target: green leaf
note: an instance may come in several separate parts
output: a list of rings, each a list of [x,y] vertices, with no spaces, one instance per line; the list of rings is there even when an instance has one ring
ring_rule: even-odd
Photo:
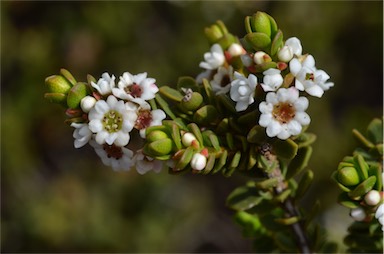
[[[229,119],[227,118],[223,118],[225,119],[222,119],[219,123],[216,128],[216,134],[221,135],[222,135],[229,131]]]
[[[297,200],[304,196],[304,195],[307,191],[312,183],[314,176],[313,171],[311,170],[307,170],[304,174],[300,180],[298,187],[296,191],[295,196],[296,200]]]
[[[220,151],[221,149],[218,137],[212,132],[208,137],[212,145],[216,151]]]
[[[287,159],[293,159],[296,155],[298,151],[298,146],[295,142],[290,139],[285,140],[275,139],[276,140],[272,143],[273,149],[276,155],[279,157]]]
[[[271,38],[267,35],[265,33],[257,32],[253,32],[255,33],[250,33],[246,35],[244,37],[247,42],[251,44],[254,50],[264,50],[270,46],[271,42]]]
[[[377,176],[376,177],[377,180],[374,188],[377,190],[382,190],[383,186],[383,182],[382,171],[381,167],[379,163],[378,163],[370,166],[369,171],[369,175],[373,176]]]
[[[274,37],[271,46],[271,56],[274,56],[277,52],[280,47],[282,47],[283,43],[283,34],[280,28]]]
[[[228,154],[227,150],[224,150],[221,154],[217,161],[216,162],[214,167],[212,171],[213,175],[214,174],[221,170],[224,166],[226,163],[226,159],[227,161]]]
[[[155,97],[156,102],[157,102],[162,109],[171,119],[175,120],[177,118],[174,114],[172,110],[170,109],[168,103],[159,95],[161,94],[156,94]]]
[[[76,80],[71,73],[67,70],[63,68],[61,70],[60,68],[60,73],[64,78],[70,82],[73,87],[77,82]]]
[[[226,205],[232,209],[239,211],[242,211],[247,210],[259,204],[263,199],[262,197],[258,196],[258,193],[256,188],[249,187],[245,186],[241,186],[241,187],[236,188],[228,197],[226,201]]]
[[[306,146],[308,146],[312,144],[316,139],[316,135],[311,133],[302,133],[294,140],[298,145],[299,148]]]
[[[354,129],[352,131],[353,134],[357,139],[359,141],[365,146],[368,148],[373,148],[374,146],[375,145],[371,142],[361,134],[358,130]]]
[[[256,186],[259,188],[264,190],[276,187],[278,183],[278,179],[276,178],[269,178],[271,179],[267,179],[262,181],[256,182]]]
[[[203,137],[201,132],[200,129],[197,124],[193,123],[191,123],[187,125],[188,128],[195,136],[201,147],[203,145],[204,141],[203,142]]]
[[[234,216],[235,222],[242,226],[243,228],[243,235],[246,237],[254,237],[258,235],[259,234],[264,232],[264,229],[257,215],[252,215],[244,211],[238,211]]]
[[[377,118],[374,118],[368,126],[367,131],[367,136],[369,140],[376,144],[381,143],[383,143],[383,121]]]
[[[274,201],[281,203],[282,203],[289,197],[292,192],[292,190],[291,189],[287,189],[285,190],[276,196],[275,195]]]
[[[175,102],[181,102],[184,97],[180,92],[168,86],[163,86],[159,88],[159,93],[165,97]]]
[[[356,154],[354,157],[354,162],[355,168],[357,172],[358,173],[361,180],[364,180],[368,178],[368,171],[369,167],[367,163],[365,161],[362,155],[360,154]]]
[[[278,27],[276,22],[274,18],[268,14],[266,13],[265,13],[269,19],[270,23],[271,31],[271,38],[275,37],[275,36],[278,31]]]
[[[357,201],[351,200],[351,199],[346,192],[342,192],[338,197],[338,203],[339,203],[345,207],[352,209],[360,207],[360,203]]]
[[[223,94],[220,94],[216,96],[218,100],[219,103],[227,110],[232,113],[236,113],[235,105],[234,101],[231,100],[227,95]]]
[[[171,135],[177,149],[178,150],[182,149],[183,146],[182,145],[180,133],[180,130],[177,124],[172,124],[172,131]]]
[[[208,155],[207,163],[205,167],[201,173],[205,175],[210,173],[214,166],[216,158],[215,159],[216,155],[212,153]]]
[[[286,175],[286,179],[289,179],[297,174],[303,170],[308,164],[308,162],[312,154],[312,147],[308,146],[298,149],[297,156],[293,158],[288,167],[287,173]]]
[[[183,169],[188,165],[192,158],[194,153],[195,153],[194,149],[191,145],[184,150],[184,151],[180,159],[177,163],[174,169],[174,171],[179,171]]]
[[[177,88],[180,92],[181,91],[183,87],[185,89],[189,88],[193,90],[195,92],[199,92],[199,87],[196,82],[196,81],[193,77],[187,76],[182,76],[184,77],[179,77],[177,84]]]
[[[241,156],[241,152],[239,151],[237,152],[236,152],[232,159],[230,164],[229,165],[227,169],[224,173],[225,178],[226,177],[230,177],[233,173],[234,171],[238,166],[240,162]]]
[[[353,199],[357,200],[364,195],[373,188],[376,182],[376,176],[371,176],[357,186],[355,189],[348,193],[349,196]]]
[[[80,103],[83,98],[88,95],[88,86],[84,83],[78,83],[70,89],[68,93],[67,100],[67,104],[69,108],[75,109],[80,107]]]
[[[217,121],[218,117],[218,113],[215,107],[211,105],[205,105],[196,111],[193,116],[193,120],[198,124],[202,124],[207,125],[211,124]]]
[[[297,253],[297,249],[295,241],[291,238],[292,234],[291,234],[286,231],[281,231],[283,232],[277,232],[275,235],[275,242],[278,247],[285,252],[293,253]]]
[[[215,95],[212,89],[210,82],[208,80],[204,78],[203,80],[203,84],[204,90],[206,94],[208,100],[208,104],[214,105],[215,103]]]
[[[256,125],[248,132],[247,137],[247,141],[250,143],[259,143],[259,144],[263,143],[266,139],[266,137],[265,128],[259,125]]]

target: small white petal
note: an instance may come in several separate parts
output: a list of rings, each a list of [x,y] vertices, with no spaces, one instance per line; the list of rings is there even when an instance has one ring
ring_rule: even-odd
[[[288,127],[284,126],[281,131],[277,134],[277,137],[280,139],[285,140],[291,136],[291,135],[287,129],[287,128]]]
[[[316,97],[321,98],[324,93],[324,91],[321,87],[317,85],[315,85],[305,88],[305,91],[309,94]]]
[[[96,119],[89,121],[89,129],[94,133],[100,132],[103,128],[103,126],[100,120]]]
[[[259,111],[263,114],[271,113],[273,109],[273,105],[271,103],[261,102],[259,105]]]
[[[117,136],[115,140],[114,139],[114,144],[118,146],[125,146],[129,143],[130,137],[131,136],[127,133],[121,132],[121,131],[117,133]]]
[[[273,119],[272,114],[262,114],[261,116],[260,114],[259,122],[258,122],[260,126],[265,127],[266,127],[270,124]]]
[[[96,109],[97,113],[104,114],[108,112],[110,108],[106,101],[102,100],[99,100],[95,105],[95,111]]]
[[[109,135],[105,138],[105,142],[109,145],[112,145],[118,136],[118,133],[114,132],[115,133],[109,133]]]
[[[95,137],[96,142],[101,145],[105,143],[105,139],[109,136],[109,133],[106,131],[100,131],[99,133],[98,131]]]
[[[295,76],[297,75],[302,68],[302,65],[298,59],[295,58],[293,59],[289,62],[289,68],[291,73]]]
[[[309,102],[309,100],[305,97],[299,97],[294,104],[295,109],[298,111],[304,111],[308,108]]]
[[[282,127],[277,121],[273,120],[272,121],[267,127],[266,132],[269,137],[274,137],[279,133],[282,131]]]
[[[249,102],[243,101],[239,101],[237,102],[235,107],[237,112],[246,110],[247,109],[249,104],[247,103]]]
[[[305,112],[296,112],[294,119],[300,123],[300,124],[305,125],[309,125],[310,121],[310,119],[309,115]]]
[[[301,43],[299,39],[295,37],[290,37],[292,38],[287,39],[285,43],[285,45],[290,47],[295,55],[300,56],[302,53],[302,48]]]
[[[296,135],[300,134],[301,130],[302,130],[302,127],[299,122],[295,121],[296,120],[292,120],[287,124],[288,132],[292,135]]]

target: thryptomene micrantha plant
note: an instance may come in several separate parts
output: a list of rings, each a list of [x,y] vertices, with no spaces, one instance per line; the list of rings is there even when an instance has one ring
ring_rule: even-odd
[[[117,80],[114,74],[103,73],[99,79],[88,74],[87,81],[78,82],[69,71],[62,69],[59,74],[46,78],[47,91],[45,98],[66,108],[67,123],[74,128],[74,147],[79,148],[89,143],[94,149],[104,164],[116,170],[136,169],[140,175],[152,170],[156,172],[166,170],[171,174],[190,173],[204,175],[223,174],[226,178],[238,173],[248,177],[249,181],[229,194],[226,205],[235,211],[235,220],[242,228],[244,236],[253,239],[255,252],[291,252],[296,253],[337,252],[337,244],[326,239],[325,229],[314,221],[319,204],[314,203],[312,208],[305,210],[299,205],[310,186],[315,174],[307,166],[312,153],[311,145],[316,139],[316,135],[306,131],[311,121],[307,111],[311,96],[321,98],[334,84],[326,72],[316,67],[314,57],[303,50],[300,40],[295,37],[285,38],[275,20],[267,13],[258,12],[245,18],[246,35],[240,38],[230,33],[222,21],[218,21],[204,30],[211,47],[199,65],[203,70],[197,77],[181,76],[173,86],[159,85],[146,73],[133,74],[125,71]],[[382,121],[376,119],[370,124],[366,138],[355,130],[354,135],[361,141],[365,149],[357,149],[353,156],[346,156],[332,176],[343,191],[339,198],[341,204],[352,209],[351,216],[358,221],[351,226],[345,241],[351,251],[382,251],[382,232],[379,223],[383,224],[382,185]]]

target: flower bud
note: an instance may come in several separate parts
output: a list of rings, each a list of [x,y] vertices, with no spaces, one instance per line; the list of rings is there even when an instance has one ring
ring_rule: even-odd
[[[190,164],[192,169],[200,171],[204,169],[207,163],[207,158],[203,155],[201,153],[197,153],[195,154],[194,154],[191,160]]]
[[[254,55],[254,62],[259,65],[262,64],[266,62],[270,62],[272,60],[270,56],[269,55],[262,51],[257,51]]]
[[[277,26],[276,23],[272,17],[267,14],[259,11],[253,15],[251,16],[253,17],[246,17],[246,29],[248,33],[253,32],[257,32],[265,34],[270,38],[272,34],[273,36],[277,30]]]
[[[355,168],[351,167],[343,167],[338,171],[337,178],[340,183],[346,186],[353,186],[359,183],[360,182],[358,173],[357,172]]]
[[[363,208],[359,207],[357,208],[355,208],[351,210],[350,215],[355,221],[362,221],[366,218],[366,214]]]
[[[181,105],[185,110],[190,111],[194,111],[199,108],[203,101],[203,98],[201,94],[197,92],[193,92],[191,93],[187,93],[185,97],[184,95],[182,102],[181,100]]]
[[[73,108],[74,109],[79,107],[80,105],[81,100],[88,94],[88,88],[86,84],[84,83],[77,83],[76,85],[72,87],[68,93],[67,100],[67,104],[69,108]]]
[[[293,57],[293,53],[292,48],[288,46],[284,46],[283,48],[278,51],[277,55],[279,60],[283,62],[289,62]]]
[[[233,57],[236,56],[238,56],[244,54],[245,52],[244,48],[239,44],[237,43],[233,43],[228,49],[229,54]]]
[[[144,147],[144,150],[145,154],[151,157],[153,157],[167,155],[172,151],[173,144],[172,140],[168,138],[164,138],[164,139],[157,140],[148,144]]]
[[[93,108],[96,103],[96,99],[94,97],[90,96],[86,96],[81,100],[80,104],[81,108],[83,111],[83,112],[87,113]]]
[[[49,93],[58,93],[67,94],[71,88],[72,86],[70,82],[64,77],[60,75],[53,75],[51,76],[50,76],[45,79],[45,84],[47,85]]]
[[[219,21],[216,22],[216,23],[209,27],[206,27],[204,31],[207,38],[210,43],[212,44],[216,43],[228,33],[228,31],[223,22]]]
[[[377,190],[371,190],[365,195],[364,200],[366,204],[371,206],[375,206],[379,203],[381,199],[380,194]]]
[[[149,142],[153,142],[157,140],[162,140],[160,139],[168,138],[168,135],[164,132],[160,130],[155,130],[153,131],[152,131],[146,135],[146,140]]]
[[[186,147],[187,147],[191,146],[192,142],[197,141],[196,136],[189,132],[186,132],[182,137],[182,144]]]

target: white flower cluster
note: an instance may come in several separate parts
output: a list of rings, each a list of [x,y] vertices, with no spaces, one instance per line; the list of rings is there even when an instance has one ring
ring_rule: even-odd
[[[133,131],[137,133],[137,137],[144,139],[146,128],[150,126],[161,125],[163,120],[166,116],[164,112],[160,109],[152,110],[148,101],[154,98],[159,89],[155,83],[155,79],[147,77],[147,73],[143,73],[135,75],[125,72],[120,78],[117,84],[115,82],[115,76],[104,73],[97,82],[90,82],[95,92],[83,98],[80,103],[81,109],[86,115],[87,122],[83,123],[72,123],[71,126],[75,128],[73,135],[75,139],[74,144],[75,148],[79,148],[89,143],[95,150],[105,165],[110,166],[115,170],[128,170],[134,167],[141,175],[151,170],[158,172],[162,169],[162,165],[160,161],[155,161],[143,154],[140,146],[140,142],[130,142]]]
[[[209,79],[214,94],[227,94],[236,104],[235,108],[238,112],[247,110],[251,104],[258,103],[258,107],[261,114],[258,121],[259,125],[266,128],[266,132],[269,137],[277,137],[284,140],[301,133],[303,127],[310,123],[310,116],[305,112],[309,104],[305,94],[321,98],[324,92],[335,84],[327,80],[331,77],[324,71],[316,68],[313,56],[308,54],[302,55],[302,47],[299,38],[294,37],[287,40],[273,58],[263,51],[259,51],[252,53],[247,52],[239,43],[233,43],[225,52],[219,44],[212,45],[210,52],[204,53],[204,60],[200,64],[200,68],[207,69],[196,78],[200,84],[204,78]],[[230,63],[235,56],[240,58],[244,68],[235,69]],[[256,101],[256,94],[257,86],[265,93],[265,101]],[[271,67],[260,71],[261,67],[273,61],[277,64],[275,68]]]

